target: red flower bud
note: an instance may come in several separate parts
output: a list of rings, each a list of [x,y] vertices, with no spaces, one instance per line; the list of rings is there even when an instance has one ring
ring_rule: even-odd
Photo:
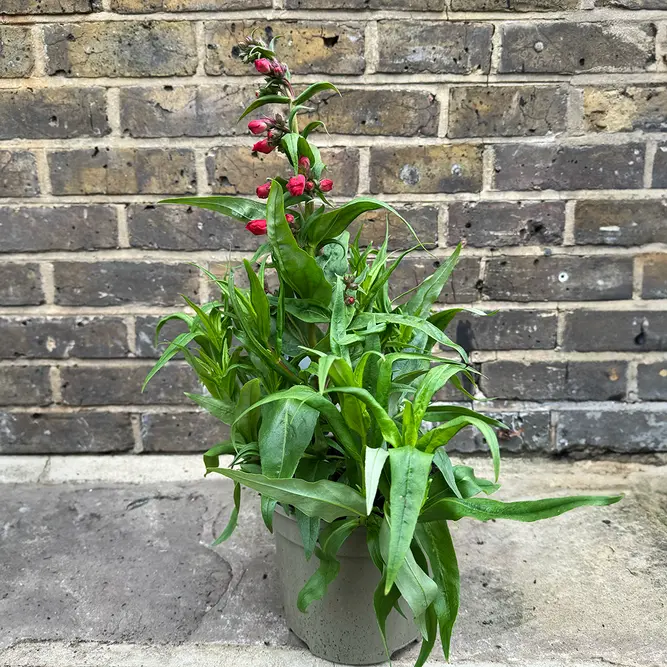
[[[254,235],[263,235],[267,233],[267,221],[264,219],[256,219],[251,221],[246,225],[246,229]]]
[[[348,296],[345,300],[345,304],[349,306],[353,305],[354,304],[356,300],[355,297],[351,296]]]
[[[271,65],[272,67],[272,71],[275,76],[279,77],[284,75],[287,69],[285,65],[277,61],[273,61]]]
[[[266,58],[262,58],[255,60],[254,64],[257,71],[262,74],[269,74],[272,68],[272,64],[270,60]]]
[[[307,181],[305,185],[305,190],[309,192],[313,190],[315,186],[313,182],[314,181]]]
[[[251,151],[266,154],[271,153],[275,148],[275,146],[270,145],[267,139],[262,139],[262,140],[254,144]]]
[[[304,175],[299,174],[299,175],[290,178],[286,185],[287,189],[292,196],[299,196],[303,194],[306,183]]]
[[[292,214],[288,213],[286,215],[285,213],[286,222],[287,220],[288,224],[292,224],[293,223],[295,218],[294,217]]]
[[[266,183],[261,185],[256,188],[256,194],[258,198],[263,199],[267,199],[269,195],[271,183]]]
[[[304,156],[303,156],[299,158],[298,163],[298,167],[306,173],[309,171],[310,167],[310,161],[308,157]]]
[[[257,135],[261,134],[266,131],[269,127],[266,119],[262,119],[258,120],[253,120],[248,123],[248,128],[252,134]]]
[[[322,179],[320,182],[319,186],[321,191],[324,192],[328,192],[332,190],[333,186],[333,181],[330,179]]]

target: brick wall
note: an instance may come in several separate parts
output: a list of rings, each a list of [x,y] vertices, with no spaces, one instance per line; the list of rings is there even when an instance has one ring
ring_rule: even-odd
[[[497,399],[483,407],[501,413],[515,429],[502,440],[509,452],[666,452],[667,448],[667,0],[274,0],[154,0],[0,0],[0,227],[0,453],[159,451],[198,451],[220,438],[219,428],[184,402],[181,391],[195,389],[192,373],[175,363],[142,395],[138,387],[157,354],[151,336],[157,317],[174,309],[180,292],[202,300],[212,295],[207,283],[188,262],[197,261],[220,273],[257,245],[238,225],[207,212],[153,205],[164,194],[248,193],[280,163],[274,156],[252,159],[238,114],[258,81],[230,55],[235,42],[254,27],[286,36],[281,45],[301,84],[327,75],[345,91],[344,99],[321,97],[316,112],[332,133],[319,138],[340,196],[377,193],[406,212],[437,257],[464,238],[468,248],[442,303],[474,303],[500,312],[494,319],[460,318],[453,330],[483,370],[482,392]],[[434,259],[425,253],[406,262],[395,289],[405,289],[432,270]],[[392,247],[399,250],[412,242],[401,225],[392,223]],[[366,239],[379,239],[383,223],[379,216],[365,226]],[[480,447],[470,437],[459,444],[465,450]]]

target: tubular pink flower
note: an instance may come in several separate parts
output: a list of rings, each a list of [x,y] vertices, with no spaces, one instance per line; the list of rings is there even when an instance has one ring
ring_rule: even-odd
[[[304,175],[300,174],[289,179],[287,183],[287,189],[292,196],[299,196],[303,194],[306,184],[306,180]]]
[[[248,128],[252,134],[257,135],[261,134],[269,129],[269,125],[265,119],[258,120],[253,120],[248,123]]]
[[[286,215],[285,213],[286,222],[287,220],[288,224],[292,224],[293,223],[295,218],[294,217],[292,214],[288,213]]]
[[[256,194],[258,198],[263,199],[267,199],[269,195],[271,184],[267,182],[267,183],[261,185],[256,188]]]
[[[333,181],[330,179],[322,179],[320,182],[319,187],[322,192],[328,192],[332,190],[333,186]]]
[[[267,154],[271,153],[275,148],[275,146],[270,145],[267,139],[263,139],[253,145],[252,151],[260,153]]]
[[[267,233],[267,221],[264,219],[256,219],[251,221],[246,225],[246,229],[254,235],[263,235]]]
[[[255,60],[254,64],[257,71],[261,74],[269,74],[272,70],[272,64],[270,60],[266,58],[262,58]]]
[[[299,170],[306,174],[307,173],[309,172],[310,168],[310,161],[308,157],[304,156],[303,156],[299,158],[298,163]]]

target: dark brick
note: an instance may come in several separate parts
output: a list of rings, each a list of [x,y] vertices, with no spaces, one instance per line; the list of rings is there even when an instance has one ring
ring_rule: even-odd
[[[575,9],[579,9],[579,0],[452,0],[451,9],[454,11],[487,11],[491,12],[506,11],[526,12],[531,11],[562,11]]]
[[[94,8],[94,0],[3,0],[2,12],[5,14],[16,15],[39,14],[60,14],[83,13],[90,13]]]
[[[143,363],[132,365],[95,367],[93,366],[65,367],[61,369],[63,404],[75,406],[153,404],[172,404],[187,403],[189,399],[184,396],[184,392],[201,392],[201,387],[197,381],[195,373],[187,366],[180,364],[169,364],[158,372],[150,381],[145,391],[141,393],[141,387],[152,365]]]
[[[44,298],[42,290],[38,264],[24,264],[2,263],[0,267],[0,305],[7,306],[30,305],[38,305],[43,303]]]
[[[415,246],[419,243],[406,224],[397,217],[383,209],[364,214],[354,223],[349,228],[351,239],[355,237],[360,227],[362,231],[359,245],[366,246],[371,243],[378,248],[384,241],[387,221],[389,225],[389,238],[388,247],[390,251],[406,250]],[[428,247],[433,247],[437,243],[438,209],[433,206],[394,205],[393,208],[409,222],[421,243]]]
[[[638,394],[640,399],[647,400],[667,400],[667,361],[650,364],[640,364],[638,367]]]
[[[51,393],[48,367],[26,366],[5,366],[0,371],[2,378],[0,385],[0,405],[48,405],[51,401]]]
[[[468,351],[481,350],[555,349],[556,345],[557,315],[555,312],[538,310],[509,310],[495,313],[485,317],[464,312],[455,318],[448,330],[448,335]]]
[[[595,6],[614,7],[618,7],[627,9],[638,10],[642,9],[647,10],[654,10],[667,9],[667,0],[595,0]]]
[[[443,11],[445,8],[446,0],[285,0],[285,8],[290,9],[360,9],[364,10],[371,9],[396,9],[416,11]]]
[[[128,353],[126,328],[122,318],[114,317],[0,317],[0,358],[70,358],[92,358],[125,357]]]
[[[493,361],[483,363],[480,387],[487,398],[541,401],[566,400],[621,400],[625,397],[627,362],[536,362]]]
[[[93,137],[103,136],[110,132],[106,111],[105,90],[99,87],[83,88],[68,88],[53,88],[0,90],[0,139],[31,139]]]
[[[501,190],[541,190],[630,189],[643,187],[644,158],[644,147],[640,144],[577,146],[547,145],[516,145],[507,144],[495,146],[495,188]]]
[[[654,188],[667,188],[667,143],[658,145],[654,160],[652,186]]]
[[[111,10],[121,13],[179,12],[184,11],[223,11],[244,10],[263,8],[268,8],[272,6],[271,0],[111,0]]]
[[[34,252],[52,250],[77,250],[103,248],[114,248],[118,246],[116,214],[112,207],[103,205],[95,206],[83,206],[49,206],[0,207],[0,252]]]
[[[212,211],[184,206],[158,206],[136,204],[128,208],[128,222],[131,247],[142,248],[176,250],[195,250],[204,249],[255,250],[259,245],[261,239],[249,233],[241,222]]]
[[[255,88],[241,87],[226,85],[214,86],[188,86],[138,87],[122,88],[120,92],[121,130],[126,135],[136,137],[225,136],[248,133],[246,123],[237,120],[245,108],[254,98]]]
[[[501,26],[501,55],[499,73],[556,73],[571,74],[589,72],[631,72],[646,70],[655,61],[655,27],[651,24],[593,23],[561,22],[543,23],[525,22]]]
[[[6,454],[64,454],[121,452],[131,450],[134,443],[129,414],[88,412],[66,413],[6,413],[0,413],[0,452]]]
[[[575,203],[575,225],[574,229],[575,243],[580,244],[624,246],[641,245],[651,243],[667,243],[667,202],[662,200],[601,200],[579,201]]]
[[[452,193],[465,191],[476,192],[482,189],[482,148],[478,146],[456,145],[429,145],[418,146],[372,147],[370,163],[371,193]]]
[[[32,49],[32,43],[29,28],[17,26],[0,25],[0,43],[2,47],[0,51],[0,78],[28,77],[31,73],[34,65],[34,55]]]
[[[158,358],[164,351],[169,341],[173,340],[179,334],[187,331],[187,326],[182,320],[172,320],[163,325],[158,338],[158,346],[155,345],[155,336],[156,326],[160,318],[157,316],[142,316],[136,318],[135,323],[136,340],[135,340],[136,356],[144,358]]]
[[[455,74],[488,73],[490,69],[491,53],[491,39],[493,32],[493,26],[487,23],[479,23],[430,21],[380,20],[378,24],[378,40],[379,60],[376,71],[387,73],[419,73],[423,72]]]
[[[333,74],[362,74],[365,68],[364,49],[364,25],[360,23],[346,22],[278,20],[270,21],[234,21],[205,22],[206,56],[205,70],[208,75],[252,75],[253,68],[237,59],[235,46],[254,30],[268,38],[278,35],[282,36],[279,49],[281,58],[289,64],[292,72],[298,74],[322,73]]]
[[[198,452],[202,453],[219,442],[229,439],[229,427],[205,412],[184,412],[167,414],[151,413],[141,415],[141,432],[144,450],[148,452],[166,452],[170,453],[187,452]]]
[[[290,175],[288,163],[283,157],[275,153],[254,157],[248,148],[239,146],[227,146],[214,149],[206,155],[206,164],[209,182],[215,194],[254,194],[256,187],[277,174]],[[348,196],[356,194],[358,183],[358,150],[353,148],[345,149],[326,149],[322,151],[322,158],[327,166],[325,175],[334,181],[334,194]]]
[[[20,150],[0,150],[0,197],[28,197],[40,194],[40,188],[37,175],[35,156],[32,152]]]
[[[479,258],[465,257],[460,260],[452,274],[451,278],[442,291],[437,303],[469,303],[479,298],[477,287],[479,272]],[[441,260],[430,258],[421,258],[407,257],[392,274],[390,282],[390,296],[394,298],[418,285],[433,273],[439,265]],[[401,301],[408,299],[409,295]]]
[[[632,259],[627,257],[616,258],[599,256],[584,257],[578,256],[552,256],[530,257],[510,256],[489,258],[482,292],[488,298],[494,300],[535,301],[578,301],[627,299],[632,297]]]
[[[129,304],[172,305],[180,302],[179,292],[192,297],[198,294],[199,274],[198,268],[185,264],[172,264],[117,261],[119,262],[57,262],[54,267],[55,281],[55,302],[60,305],[75,305],[104,306]]]
[[[197,67],[197,55],[194,23],[183,21],[174,22],[166,21],[113,21],[45,25],[44,31],[47,59],[47,74],[71,77],[134,77],[185,76],[194,74]]]
[[[587,311],[579,310],[566,313],[563,346],[565,350],[592,351],[627,351],[631,352],[656,350],[667,351],[667,311],[624,311],[620,310],[606,311]]]
[[[316,110],[304,118],[303,123],[318,119],[325,123],[329,134],[368,135],[419,136],[435,136],[438,130],[439,104],[433,95],[424,91],[396,90],[341,89],[341,95],[328,92],[315,98],[307,104]]]
[[[59,195],[124,194],[186,194],[196,192],[196,172],[193,152],[188,149],[134,148],[113,149],[108,148],[55,151],[48,155],[53,194]]]
[[[644,256],[643,263],[643,272],[642,297],[648,299],[660,299],[667,298],[667,254],[656,253]]]
[[[486,86],[454,87],[450,89],[449,106],[449,121],[448,136],[456,138],[461,137],[496,136],[538,136],[565,131],[566,127],[567,94],[565,88],[553,86],[524,86]]]
[[[616,88],[587,87],[583,89],[584,109],[584,118],[586,129],[592,131],[621,132],[637,130],[662,132],[667,131],[667,86],[635,86]]]
[[[622,410],[616,407],[612,410],[602,412],[598,409],[563,411],[557,413],[557,447],[560,452],[583,451],[589,454],[608,452],[619,453],[641,453],[667,451],[667,411],[650,411],[638,409],[630,409]]]
[[[548,245],[561,243],[565,219],[565,202],[551,202],[527,201],[523,202],[453,202],[449,207],[448,242],[453,245],[463,240],[470,246],[482,247],[486,246],[495,247],[530,245]]]

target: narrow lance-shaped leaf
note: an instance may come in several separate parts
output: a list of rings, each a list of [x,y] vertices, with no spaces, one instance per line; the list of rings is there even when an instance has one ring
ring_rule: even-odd
[[[340,94],[336,86],[328,82],[317,82],[309,86],[301,93],[297,96],[293,102],[294,105],[299,105],[303,104],[319,92],[326,90],[332,90],[339,94]]]
[[[433,458],[433,462],[439,470],[447,484],[453,492],[455,496],[461,498],[463,497],[457,485],[453,466],[450,458],[443,447],[439,447],[435,452]]]
[[[269,303],[263,287],[248,260],[244,259],[244,265],[250,284],[250,295],[251,303],[257,317],[256,321],[260,338],[264,341],[268,341],[270,333],[270,312]]]
[[[290,98],[282,95],[264,95],[254,101],[247,107],[239,118],[241,120],[256,109],[268,104],[282,105],[290,103]]]
[[[320,531],[320,526],[321,522],[319,517],[309,517],[300,510],[296,509],[295,516],[304,547],[304,552],[306,560],[310,560],[315,549]]]
[[[219,457],[227,455],[236,455],[236,449],[234,445],[231,441],[226,441],[217,445],[216,445],[208,450],[203,454],[203,458],[205,467],[219,467]]]
[[[141,392],[144,391],[148,383],[157,372],[163,367],[186,345],[199,335],[199,331],[193,332],[186,332],[178,335],[169,345],[147,375],[142,386]]]
[[[265,215],[265,205],[257,201],[234,196],[214,196],[210,197],[186,197],[166,199],[159,202],[161,204],[175,204],[195,207],[214,211],[223,215],[229,216],[242,222],[247,223],[254,219],[262,219]]]
[[[365,457],[365,481],[366,503],[366,514],[370,515],[372,511],[376,493],[383,467],[388,457],[388,452],[381,448],[375,448],[367,447]]]
[[[220,536],[215,540],[211,546],[216,546],[225,541],[232,535],[237,525],[241,498],[241,488],[240,484],[236,483],[234,485],[234,491],[233,495],[234,505],[227,525]]]

